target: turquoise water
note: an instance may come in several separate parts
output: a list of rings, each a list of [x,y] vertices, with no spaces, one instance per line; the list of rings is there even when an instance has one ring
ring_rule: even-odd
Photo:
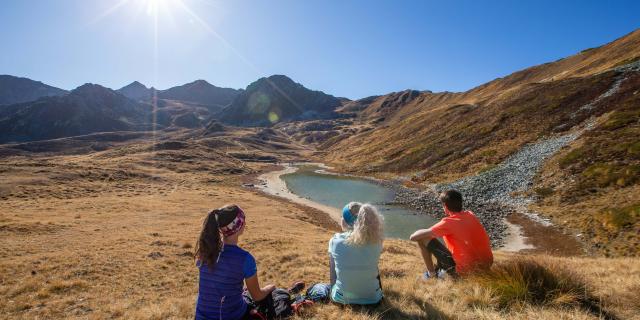
[[[290,191],[297,195],[325,205],[340,209],[349,202],[353,201],[374,204],[385,219],[385,235],[389,237],[407,239],[415,230],[429,227],[437,221],[427,215],[420,215],[413,211],[399,206],[381,204],[392,201],[395,195],[393,190],[363,179],[314,172],[318,168],[305,166],[300,168],[297,172],[281,176]]]

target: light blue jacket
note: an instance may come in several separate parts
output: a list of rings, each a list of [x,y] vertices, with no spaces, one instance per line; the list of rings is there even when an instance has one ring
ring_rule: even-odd
[[[383,296],[380,285],[378,264],[382,249],[382,244],[357,246],[353,246],[346,243],[349,232],[335,234],[329,242],[329,251],[330,257],[333,261],[336,279],[331,291],[331,299],[335,302],[343,304],[374,304],[379,302]]]

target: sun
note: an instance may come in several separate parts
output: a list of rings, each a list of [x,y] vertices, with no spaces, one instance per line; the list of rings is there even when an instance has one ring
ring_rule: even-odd
[[[147,15],[152,16],[157,18],[159,12],[167,13],[169,14],[173,11],[175,11],[176,7],[181,4],[181,0],[137,0],[141,1],[146,10]]]

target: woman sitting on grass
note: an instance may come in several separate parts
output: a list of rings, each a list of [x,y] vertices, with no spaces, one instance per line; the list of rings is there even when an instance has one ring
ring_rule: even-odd
[[[345,305],[374,305],[380,303],[383,297],[378,267],[379,259],[382,251],[383,235],[383,219],[374,207],[368,204],[363,205],[353,202],[343,208],[342,223],[343,233],[336,233],[329,242],[330,276],[331,284],[317,284],[307,290],[307,297],[315,301],[324,300],[327,296],[334,302]]]
[[[256,309],[260,309],[262,314],[270,317],[290,315],[292,311],[290,297],[291,291],[301,291],[304,287],[304,283],[297,283],[289,290],[277,289],[271,284],[260,288],[255,259],[250,253],[237,246],[239,237],[245,229],[245,214],[237,205],[231,205],[212,210],[205,219],[196,247],[196,258],[199,271],[199,289],[195,315],[195,319],[221,319],[230,320],[251,318],[256,313]],[[277,311],[274,307],[277,303],[280,307]],[[243,290],[243,282],[247,290]]]

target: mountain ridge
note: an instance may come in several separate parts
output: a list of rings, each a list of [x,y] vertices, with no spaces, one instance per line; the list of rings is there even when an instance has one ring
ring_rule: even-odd
[[[37,81],[22,77],[18,77],[10,75],[0,75],[0,105],[7,105],[38,100],[39,98],[51,96],[59,96],[68,93],[68,91],[45,84],[43,82]]]
[[[246,89],[237,96],[231,104],[221,111],[217,116],[221,121],[231,124],[245,126],[270,126],[276,123],[297,120],[331,118],[336,116],[335,110],[342,105],[342,100],[333,96],[320,91],[311,90],[296,82],[284,75],[274,75],[261,78],[248,85]]]

